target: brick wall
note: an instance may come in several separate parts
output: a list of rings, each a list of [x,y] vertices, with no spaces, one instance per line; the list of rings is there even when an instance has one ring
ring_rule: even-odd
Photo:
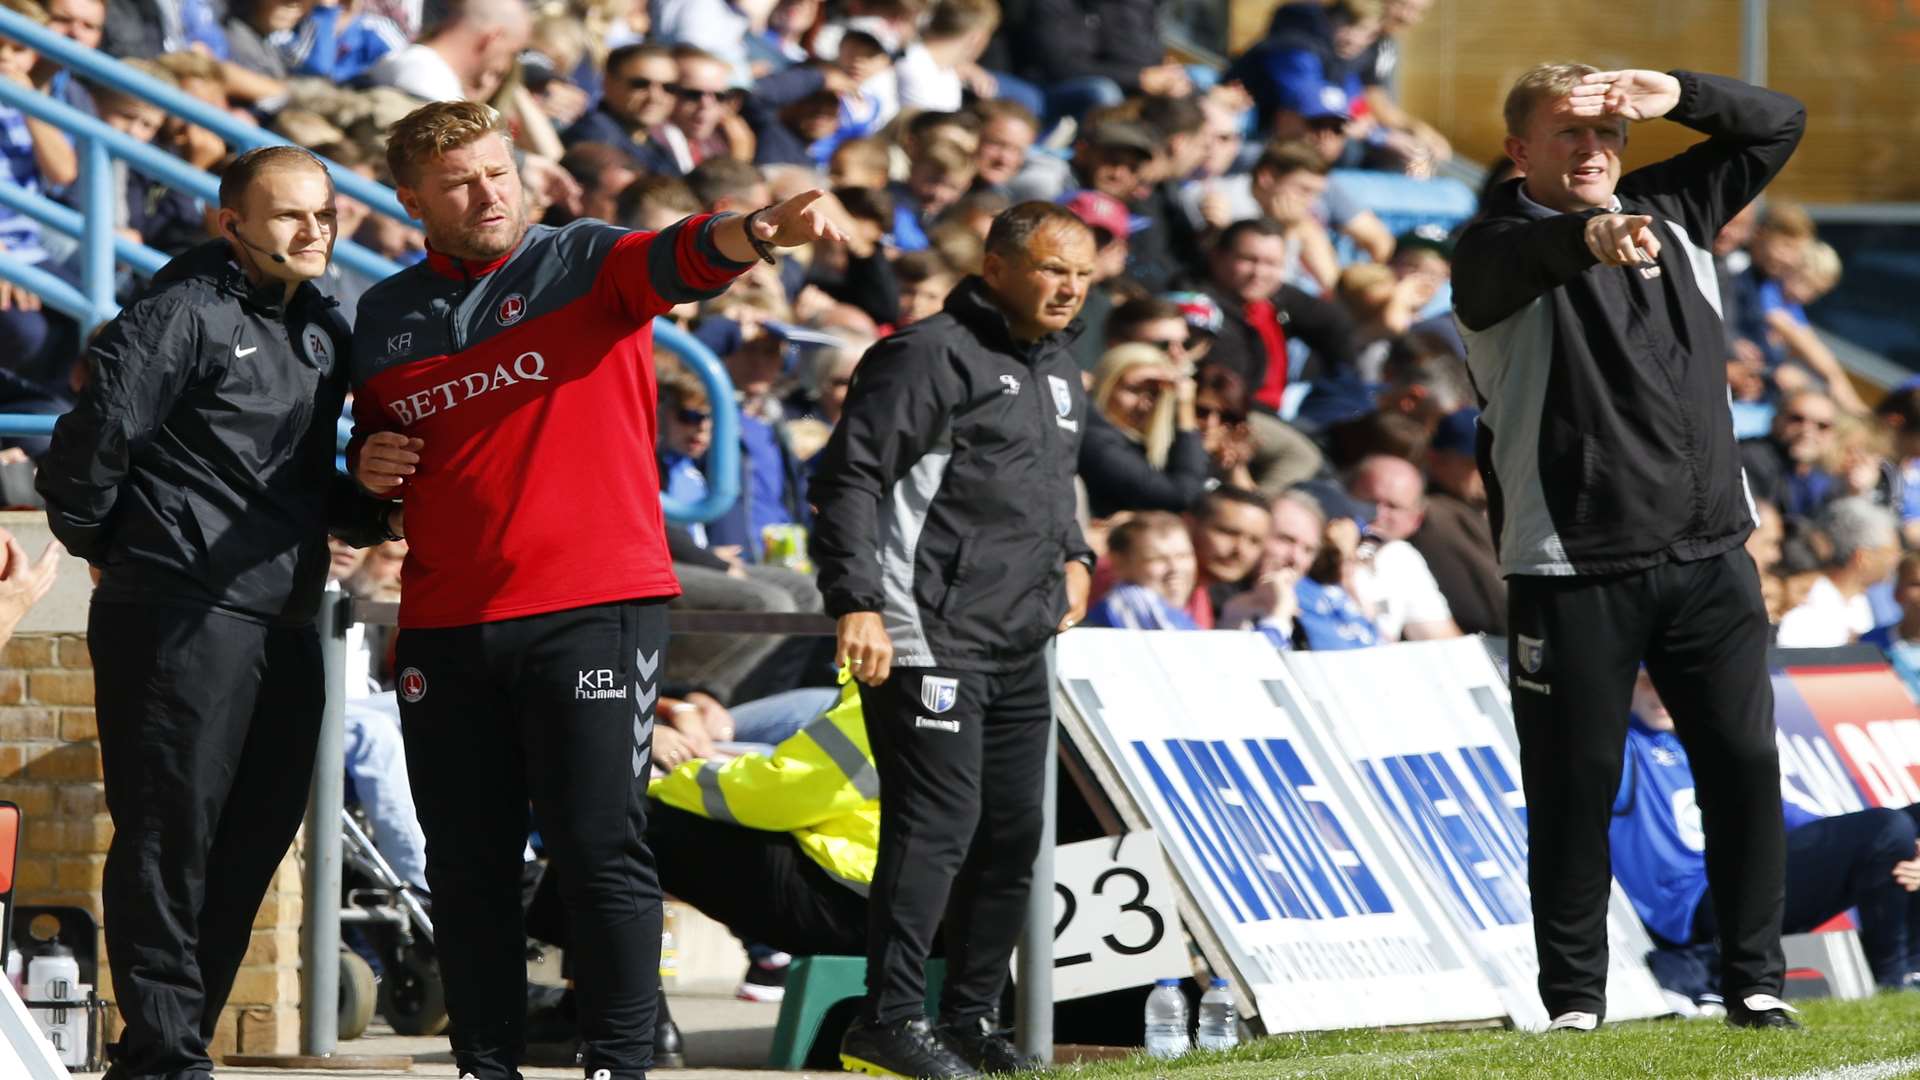
[[[59,633],[17,633],[0,653],[0,798],[20,805],[26,823],[16,878],[16,902],[29,905],[69,905],[84,908],[99,922],[101,881],[112,830],[104,800],[93,698],[92,662],[84,635]],[[290,853],[278,871],[254,925],[253,938],[212,1047],[216,1060],[230,1053],[264,1054],[291,1053],[298,1051],[300,877],[298,859]],[[103,941],[100,995],[112,1001]]]

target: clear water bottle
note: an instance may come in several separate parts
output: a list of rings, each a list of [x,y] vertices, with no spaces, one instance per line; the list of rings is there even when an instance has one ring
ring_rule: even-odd
[[[1187,1002],[1177,979],[1160,979],[1147,999],[1145,1010],[1145,1046],[1149,1056],[1162,1059],[1176,1058],[1189,1051],[1188,1015]]]
[[[1200,1002],[1198,1014],[1197,1046],[1204,1050],[1227,1050],[1238,1044],[1237,1013],[1233,994],[1225,978],[1215,977]]]

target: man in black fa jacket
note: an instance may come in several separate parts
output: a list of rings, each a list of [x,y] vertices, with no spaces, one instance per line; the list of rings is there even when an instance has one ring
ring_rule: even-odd
[[[876,1076],[945,1077],[1016,1071],[1027,1064],[995,1027],[995,1014],[1024,910],[1041,822],[1042,775],[1051,717],[1044,647],[1084,616],[1093,558],[1076,521],[1073,483],[1078,449],[1090,413],[1070,348],[1094,267],[1094,236],[1069,210],[1031,201],[1006,210],[991,224],[983,273],[957,286],[940,315],[914,324],[870,350],[856,370],[841,421],[824,451],[812,489],[817,525],[813,552],[828,612],[838,618],[838,656],[860,681],[869,736],[885,794],[878,861],[871,889],[867,1004],[841,1044],[844,1065]],[[923,963],[943,915],[948,966],[937,1030],[923,1016]]]
[[[104,926],[124,1035],[111,1052],[113,1080],[210,1074],[208,1045],[250,939],[254,915],[301,819],[311,778],[324,695],[320,645],[313,623],[329,566],[328,526],[357,547],[379,542],[399,525],[334,468],[336,426],[346,391],[348,329],[331,302],[309,283],[328,267],[335,237],[333,186],[316,157],[281,145],[241,154],[222,177],[219,218],[223,238],[192,249],[163,268],[147,293],[105,328],[89,354],[91,381],[75,409],[59,420],[37,479],[55,536],[92,565],[97,581],[89,621],[107,805],[115,827],[103,884]]]
[[[1557,1029],[1591,1030],[1605,1013],[1609,811],[1620,773],[1630,694],[1642,661],[1671,711],[1694,764],[1723,959],[1722,987],[1731,1025],[1798,1027],[1781,1000],[1784,843],[1770,686],[1764,662],[1769,630],[1755,569],[1741,545],[1755,524],[1727,408],[1724,344],[1711,244],[1724,223],[1759,194],[1790,157],[1804,129],[1805,111],[1790,97],[1717,76],[1544,64],[1521,76],[1506,101],[1507,150],[1525,176],[1497,187],[1455,248],[1454,299],[1483,413],[1476,445],[1509,592],[1511,680],[1529,814],[1531,883],[1542,997]],[[1665,117],[1708,136],[1680,155],[1619,176],[1628,123]]]

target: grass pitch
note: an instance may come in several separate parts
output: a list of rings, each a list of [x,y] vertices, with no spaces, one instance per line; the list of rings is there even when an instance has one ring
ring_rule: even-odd
[[[1621,1023],[1590,1034],[1483,1031],[1414,1033],[1359,1031],[1273,1036],[1218,1054],[1196,1052],[1173,1061],[1151,1061],[1140,1055],[1123,1061],[1070,1066],[1027,1076],[1095,1080],[1276,1080],[1283,1078],[1430,1078],[1444,1080],[1646,1077],[1664,1078],[1731,1078],[1869,1080],[1920,1076],[1920,992],[1901,992],[1853,1002],[1814,1001],[1801,1006],[1806,1032],[1735,1031],[1719,1020],[1664,1020]]]

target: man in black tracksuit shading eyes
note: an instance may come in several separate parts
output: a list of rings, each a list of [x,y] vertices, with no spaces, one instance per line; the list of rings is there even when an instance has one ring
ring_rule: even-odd
[[[314,624],[329,566],[328,530],[363,548],[389,536],[388,508],[335,470],[336,426],[347,391],[348,330],[334,303],[311,284],[327,269],[334,241],[334,193],[323,166],[303,149],[278,145],[242,154],[222,176],[219,238],[181,255],[156,274],[151,289],[104,329],[89,352],[90,384],[73,411],[59,419],[37,477],[52,531],[97,574],[89,621],[106,802],[116,830],[103,873],[103,921],[123,1035],[110,1052],[112,1080],[209,1075],[208,1047],[250,939],[255,914],[302,818],[311,779],[325,694],[320,642]]]
[[[1510,674],[1529,814],[1530,874],[1542,997],[1557,1029],[1592,1030],[1606,1010],[1609,809],[1620,778],[1630,693],[1642,662],[1671,710],[1696,771],[1711,888],[1721,933],[1728,1021],[1738,1026],[1797,1027],[1781,1001],[1784,843],[1767,654],[1768,626],[1755,569],[1741,545],[1755,523],[1731,426],[1712,242],[1724,223],[1759,194],[1789,159],[1805,127],[1805,110],[1790,97],[1721,77],[1688,72],[1599,71],[1580,65],[1541,65],[1521,77],[1506,102],[1507,148],[1525,176],[1497,187],[1455,248],[1454,302],[1483,411],[1476,444],[1503,570],[1510,578]],[[1619,176],[1627,123],[1665,117],[1708,136],[1684,153]]]
[[[824,451],[811,491],[817,513],[813,554],[828,612],[839,619],[838,657],[857,677],[884,797],[878,862],[871,890],[866,1007],[841,1044],[844,1065],[876,1076],[945,1077],[1017,1070],[1026,1063],[993,1028],[1038,849],[1044,764],[1051,716],[1045,648],[1054,634],[1083,618],[1093,557],[1076,521],[1073,479],[1089,410],[1070,346],[1093,268],[1093,235],[1071,212],[1050,203],[1023,203],[995,218],[983,273],[957,286],[940,315],[918,322],[871,349],[855,372],[841,421]],[[923,1016],[924,966],[933,933],[943,920],[948,965],[938,1030]]]

